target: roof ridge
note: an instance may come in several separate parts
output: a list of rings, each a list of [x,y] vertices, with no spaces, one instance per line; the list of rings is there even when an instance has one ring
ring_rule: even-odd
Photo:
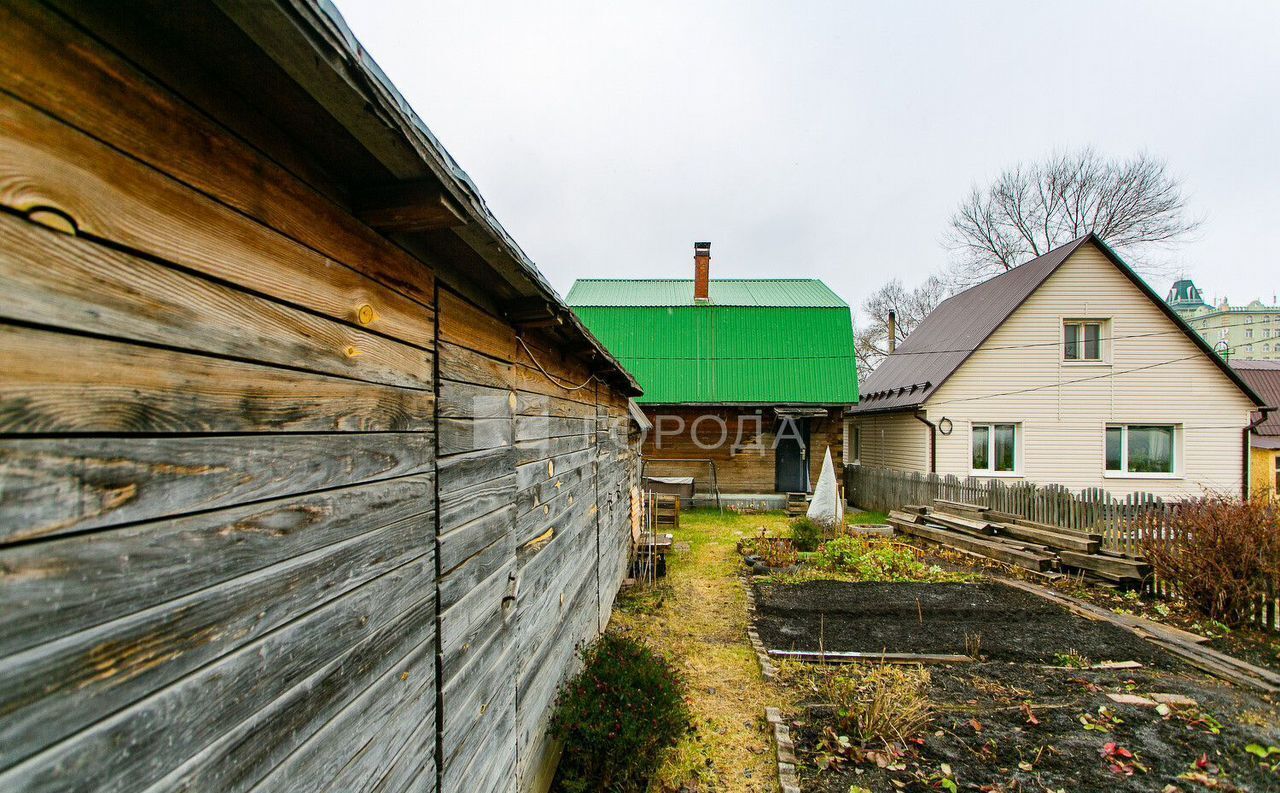
[[[1011,267],[985,280],[970,286],[950,296],[943,303],[977,288],[986,286],[1004,276],[1008,275],[1016,270],[1033,264],[1039,260],[1050,255],[1062,255],[1064,258],[1074,252],[1077,247],[1090,238],[1096,238],[1093,232],[1088,232],[1087,234]]]

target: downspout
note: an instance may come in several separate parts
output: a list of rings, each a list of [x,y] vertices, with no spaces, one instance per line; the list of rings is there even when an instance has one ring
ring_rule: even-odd
[[[919,411],[913,414],[915,418],[930,428],[929,447],[929,473],[936,473],[936,453],[937,431],[937,425],[927,419],[923,411]]]
[[[1262,406],[1258,408],[1259,417],[1251,422],[1242,432],[1242,447],[1243,463],[1242,468],[1243,480],[1243,500],[1248,501],[1251,497],[1251,433],[1266,420],[1269,414],[1280,408],[1273,406]]]

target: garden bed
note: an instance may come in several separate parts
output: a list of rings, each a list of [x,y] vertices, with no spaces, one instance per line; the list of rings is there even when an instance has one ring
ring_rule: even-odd
[[[864,583],[809,581],[796,584],[758,583],[756,627],[767,647],[776,649],[976,655],[973,663],[929,667],[919,694],[886,693],[881,713],[926,702],[932,717],[927,725],[892,740],[839,741],[854,729],[832,701],[829,678],[866,676],[873,666],[828,666],[790,662],[780,664],[780,679],[802,698],[791,718],[803,791],[961,790],[1016,791],[1098,790],[1159,791],[1172,784],[1177,790],[1280,790],[1280,750],[1264,761],[1249,752],[1280,745],[1280,718],[1274,701],[1203,676],[1151,644],[1112,624],[1085,619],[1037,596],[997,583]],[[1141,663],[1138,668],[1097,668],[1124,662]]]
[[[1059,791],[1280,790],[1280,777],[1245,747],[1261,751],[1280,742],[1274,705],[1243,691],[1197,677],[1160,669],[1094,670],[1051,668],[1025,663],[989,662],[971,665],[931,668],[925,693],[933,713],[929,725],[891,751],[883,743],[870,745],[871,752],[834,753],[830,729],[838,719],[821,697],[811,698],[799,708],[791,729],[797,746],[802,790],[838,793],[905,790]],[[1196,703],[1160,711],[1151,706],[1116,703],[1107,694],[1127,696],[1177,694]],[[836,672],[788,665],[783,673],[812,688],[812,675]]]
[[[757,628],[767,649],[976,655],[984,659],[1054,664],[1059,657],[1073,654],[1097,661],[1137,661],[1147,665],[1173,667],[1176,661],[1142,639],[1113,625],[1083,619],[1037,596],[996,583],[891,583],[812,581],[791,585],[757,584]]]

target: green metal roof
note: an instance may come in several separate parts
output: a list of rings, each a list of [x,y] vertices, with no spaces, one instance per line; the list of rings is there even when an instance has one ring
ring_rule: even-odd
[[[715,279],[709,283],[710,304],[725,306],[814,307],[848,308],[847,304],[819,279]],[[573,285],[565,301],[573,306],[693,306],[693,279],[581,279]]]
[[[693,305],[691,281],[587,281],[577,281],[566,299],[588,328],[638,380],[646,393],[636,401],[647,404],[854,404],[859,399],[850,309],[820,281],[711,281],[711,303]],[[767,304],[731,305],[716,302],[717,294],[741,301],[753,299]],[[672,290],[684,283],[688,298],[686,302],[675,302],[681,296]],[[672,303],[654,305],[666,288]],[[633,289],[635,284],[668,286]],[[728,284],[728,291],[716,287]]]

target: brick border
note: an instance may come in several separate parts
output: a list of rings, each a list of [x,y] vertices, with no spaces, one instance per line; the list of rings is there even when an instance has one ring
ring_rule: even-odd
[[[769,727],[776,760],[779,780],[782,793],[801,793],[796,772],[797,759],[793,740],[790,735],[789,727],[783,720],[780,709],[775,707],[765,707],[765,719]],[[744,575],[739,578],[744,587],[747,599],[748,620],[748,637],[757,657],[763,679],[767,682],[775,681],[777,670],[773,665],[754,625],[756,610],[755,594],[748,575]]]
[[[789,731],[789,726],[785,724],[778,708],[770,707],[765,709],[766,720],[772,728],[780,784],[782,793],[800,793],[796,768],[797,760],[794,748],[794,744]]]
[[[758,633],[754,627],[754,620],[756,613],[756,605],[754,591],[748,576],[741,576],[740,579],[746,594],[748,617],[748,625],[747,634],[750,642],[756,654],[762,676],[766,682],[772,682],[776,676],[776,668],[772,663]]]

